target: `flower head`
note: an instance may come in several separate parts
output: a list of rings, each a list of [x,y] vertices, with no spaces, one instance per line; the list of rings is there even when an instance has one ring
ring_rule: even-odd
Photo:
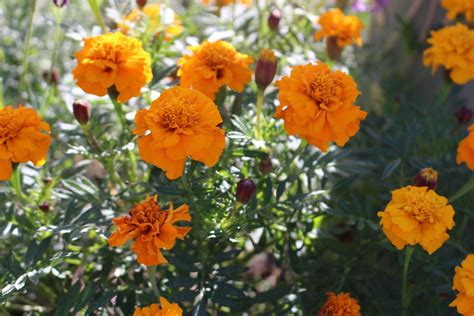
[[[179,305],[175,303],[170,303],[165,297],[160,297],[160,305],[156,304],[153,304],[147,307],[139,308],[137,307],[134,312],[133,316],[181,316],[183,312]]]
[[[284,119],[286,131],[291,135],[297,135],[307,140],[311,144],[318,147],[325,152],[329,142],[335,141],[337,145],[342,146],[359,130],[359,122],[366,118],[366,113],[353,104],[360,93],[354,80],[348,75],[340,71],[331,71],[324,63],[318,63],[294,67],[289,76],[283,78],[276,84],[279,89],[279,95],[280,105],[277,107],[275,117]]]
[[[320,16],[318,23],[321,27],[321,30],[315,32],[314,36],[315,40],[320,40],[324,38],[329,38],[334,37],[337,39],[337,43],[340,48],[349,45],[356,44],[360,46],[362,45],[362,41],[361,32],[364,27],[363,23],[355,16],[345,16],[343,12],[340,9],[336,8],[331,10],[330,10]]]
[[[457,308],[457,312],[462,315],[474,315],[474,254],[469,254],[462,262],[460,266],[455,267],[455,272],[453,286],[453,290],[459,291],[457,292],[456,299],[448,306]]]
[[[13,171],[12,163],[22,163],[30,161],[37,166],[44,164],[46,156],[51,140],[49,133],[50,129],[49,125],[41,120],[35,110],[23,107],[21,104],[17,109],[12,106],[7,106],[0,110],[0,180],[9,180]]]
[[[81,87],[85,92],[100,96],[106,95],[110,87],[114,86],[119,93],[117,100],[124,103],[131,98],[139,95],[142,87],[151,80],[152,76],[151,67],[151,59],[148,53],[144,51],[140,41],[117,32],[118,33],[109,33],[85,39],[85,44],[82,50],[75,53],[78,63],[73,73],[79,87]]]
[[[168,262],[161,253],[161,249],[172,249],[177,238],[183,240],[186,235],[191,229],[190,227],[182,227],[173,225],[177,222],[182,221],[191,221],[188,205],[184,204],[174,210],[171,202],[169,208],[165,211],[161,209],[157,202],[157,196],[152,197],[148,197],[142,202],[136,205],[129,211],[129,215],[114,218],[113,221],[118,230],[109,236],[109,246],[123,246],[128,240],[133,239],[134,241],[131,249],[137,254],[137,259],[139,263],[149,266],[161,265]]]
[[[328,298],[322,307],[319,311],[317,315],[320,316],[361,316],[360,307],[357,300],[351,297],[349,293],[341,293],[337,295],[331,291],[327,293]]]
[[[471,124],[468,129],[469,133],[468,136],[459,143],[457,154],[457,163],[460,164],[464,162],[470,170],[474,171],[474,124]]]
[[[218,41],[212,43],[205,41],[202,45],[188,48],[192,51],[192,55],[186,55],[178,61],[180,67],[178,74],[181,86],[188,88],[192,88],[200,91],[213,100],[216,93],[222,86],[226,85],[237,92],[241,92],[252,77],[252,72],[248,66],[254,61],[250,56],[244,54],[238,53],[232,45],[223,41]]]
[[[138,24],[143,23],[146,27],[146,32],[156,34],[157,36],[164,32],[164,39],[168,41],[182,33],[184,29],[180,20],[172,9],[164,6],[158,3],[154,3],[152,4],[148,4],[142,7],[141,10],[136,8],[130,12],[127,16],[117,23],[120,32],[127,34]]]
[[[474,31],[470,29],[465,25],[459,23],[453,26],[448,26],[436,31],[432,31],[428,43],[432,46],[424,51],[424,57],[423,61],[426,66],[431,66],[434,72],[440,66],[444,66],[450,73],[451,79],[457,84],[464,84],[473,79],[474,79]]]
[[[224,131],[218,127],[222,122],[217,106],[208,98],[198,91],[185,89],[180,87],[174,87],[163,92],[159,98],[152,102],[151,107],[145,110],[139,110],[136,115],[136,129],[132,132],[140,137],[137,141],[140,155],[142,159],[166,171],[166,176],[170,179],[176,179],[182,175],[185,163],[188,156],[195,160],[200,161],[211,168],[216,164],[225,146],[225,138]]]
[[[392,199],[383,212],[378,212],[378,216],[381,217],[380,223],[386,236],[399,251],[407,245],[412,245],[419,244],[430,254],[439,249],[442,245],[449,237],[447,233],[454,225],[454,210],[452,206],[448,204],[448,200],[427,187],[422,187],[408,186],[392,191]]]
[[[452,20],[456,19],[458,15],[464,14],[466,19],[467,20],[473,22],[474,20],[474,0],[441,0],[441,6],[447,10],[447,15],[448,19]]]

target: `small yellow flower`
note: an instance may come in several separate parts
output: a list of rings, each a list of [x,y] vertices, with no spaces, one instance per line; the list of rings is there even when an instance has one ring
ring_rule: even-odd
[[[315,32],[314,36],[315,40],[320,40],[324,38],[330,39],[331,38],[336,38],[337,45],[342,48],[344,46],[356,44],[361,47],[362,41],[361,32],[364,27],[363,23],[355,16],[345,16],[340,9],[336,8],[329,11],[321,15],[317,23],[321,26],[321,30]]]
[[[441,3],[442,7],[448,11],[447,14],[448,19],[452,20],[456,19],[458,15],[464,14],[467,21],[474,21],[474,0],[442,0]]]
[[[469,316],[474,315],[474,254],[470,254],[462,261],[461,266],[455,267],[455,272],[453,286],[453,290],[459,291],[457,292],[456,299],[448,306],[452,307],[456,307],[459,314]]]

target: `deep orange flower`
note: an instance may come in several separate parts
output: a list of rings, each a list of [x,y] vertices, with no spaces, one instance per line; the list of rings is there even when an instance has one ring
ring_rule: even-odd
[[[470,170],[474,171],[474,124],[471,124],[468,129],[469,133],[468,136],[459,143],[457,155],[457,163],[460,164],[464,162]]]
[[[474,254],[469,254],[463,261],[461,265],[455,268],[455,272],[453,286],[453,290],[458,291],[456,298],[449,306],[456,307],[459,314],[469,316],[474,315]]]
[[[319,17],[318,23],[321,27],[321,30],[315,32],[314,36],[315,40],[320,40],[324,38],[337,38],[337,45],[342,48],[344,46],[356,44],[361,47],[362,41],[361,32],[364,27],[363,23],[355,16],[345,16],[343,12],[340,9],[336,8],[326,12]]]
[[[170,303],[165,297],[160,297],[160,306],[157,304],[153,304],[147,307],[139,308],[137,307],[134,312],[133,316],[181,316],[183,312],[179,305],[175,303]]]
[[[181,77],[180,84],[186,88],[192,88],[200,91],[213,100],[218,89],[224,85],[226,85],[237,92],[241,92],[252,77],[252,72],[248,66],[254,61],[250,56],[244,54],[238,53],[232,45],[223,41],[219,41],[211,43],[206,41],[200,46],[189,47],[193,54],[185,56],[179,60],[178,64],[180,68],[177,75]]]
[[[441,3],[442,7],[448,11],[447,14],[448,19],[455,20],[458,15],[464,14],[467,21],[474,21],[474,0],[442,0]]]
[[[211,167],[216,164],[225,146],[225,135],[223,130],[218,127],[222,122],[217,106],[207,97],[197,90],[189,90],[179,87],[174,87],[163,92],[159,98],[153,101],[150,108],[138,111],[135,118],[136,128],[133,133],[139,136],[137,141],[140,155],[143,160],[164,170],[168,179],[176,179],[182,175],[187,157],[203,162],[206,166]]]
[[[161,265],[168,262],[162,254],[161,249],[172,249],[177,238],[183,240],[186,235],[191,229],[190,227],[180,227],[172,224],[181,221],[191,221],[188,205],[184,204],[174,210],[171,202],[169,208],[165,211],[161,209],[157,202],[157,196],[148,197],[142,202],[136,205],[129,211],[129,215],[114,218],[113,221],[118,230],[109,236],[109,246],[121,246],[133,238],[134,242],[131,249],[137,254],[137,259],[139,263],[149,266]]]
[[[12,163],[22,163],[30,161],[37,166],[44,164],[48,149],[51,142],[51,138],[49,134],[50,127],[47,123],[43,122],[34,109],[25,108],[21,104],[17,109],[12,106],[7,106],[0,110],[0,180],[9,180],[13,172]]]
[[[329,142],[335,141],[338,146],[343,146],[359,129],[360,120],[365,119],[367,113],[353,104],[360,93],[354,80],[348,75],[340,71],[332,71],[323,63],[293,67],[290,76],[285,77],[276,83],[279,90],[279,97],[280,105],[277,107],[275,117],[284,119],[286,131],[291,135],[296,135],[305,139],[312,145],[319,147],[322,151],[326,151]]]
[[[133,10],[125,17],[117,23],[120,32],[127,34],[132,30],[136,24],[143,23],[146,27],[146,31],[149,33],[154,33],[157,35],[164,31],[166,40],[168,41],[182,33],[184,29],[180,20],[172,9],[164,6],[158,3],[146,4],[141,10],[137,8]]]
[[[448,26],[436,31],[431,31],[431,36],[427,42],[432,46],[424,51],[424,65],[433,67],[433,74],[439,66],[443,66],[449,71],[451,79],[457,84],[464,84],[473,79],[474,79],[474,30],[471,30],[465,25],[459,23],[453,26]]]
[[[117,100],[121,102],[126,102],[131,98],[140,95],[140,89],[152,79],[151,64],[151,59],[149,54],[143,50],[142,45],[140,41],[117,32],[118,33],[109,33],[85,39],[85,44],[82,50],[75,53],[78,63],[73,73],[78,85],[86,92],[99,96],[103,96],[108,93],[108,89],[114,86],[119,93]]]
[[[349,293],[341,293],[337,295],[332,292],[328,292],[327,295],[328,296],[327,300],[319,311],[317,315],[320,316],[360,316],[361,314],[359,305],[357,300],[351,297]]]
[[[378,212],[378,216],[381,217],[380,223],[386,236],[399,251],[407,245],[412,245],[419,244],[430,254],[440,248],[449,237],[447,231],[453,228],[454,224],[453,218],[455,213],[453,208],[445,197],[439,195],[434,191],[426,187],[408,186],[392,191],[392,199],[388,204],[383,212]]]

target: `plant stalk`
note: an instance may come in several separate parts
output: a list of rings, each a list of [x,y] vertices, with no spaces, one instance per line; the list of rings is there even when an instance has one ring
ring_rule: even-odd
[[[161,295],[159,290],[157,286],[156,273],[156,266],[147,266],[147,268],[149,276],[152,289],[159,302]]]
[[[402,290],[401,295],[403,314],[405,316],[407,315],[407,310],[409,306],[410,302],[410,297],[408,292],[407,291],[408,272],[409,266],[410,261],[415,248],[415,247],[411,246],[407,246],[405,256],[403,270]]]
[[[262,139],[261,119],[262,113],[262,109],[264,101],[264,89],[258,89],[257,93],[256,112],[257,119],[256,126],[256,133],[257,139]]]
[[[452,203],[456,200],[463,196],[469,192],[474,189],[474,175],[472,175],[470,179],[466,182],[464,186],[463,186],[454,194],[449,198],[449,202]]]

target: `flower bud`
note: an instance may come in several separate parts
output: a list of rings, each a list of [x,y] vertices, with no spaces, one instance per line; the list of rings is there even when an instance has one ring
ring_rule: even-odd
[[[268,155],[260,160],[258,167],[259,171],[263,174],[267,174],[271,172],[273,169],[272,161],[270,157]]]
[[[57,69],[56,68],[52,68],[51,71],[44,71],[42,74],[43,79],[49,84],[56,86],[59,82],[59,74]]]
[[[90,118],[91,114],[91,108],[89,103],[85,100],[78,100],[73,103],[73,112],[74,116],[78,122],[82,125],[83,125],[87,124]]]
[[[69,0],[53,0],[53,2],[55,5],[56,6],[60,8],[61,8],[66,5],[67,5],[68,1]]]
[[[280,22],[282,16],[280,11],[276,9],[275,9],[273,10],[272,10],[269,16],[267,21],[269,29],[273,31],[278,31]]]
[[[437,171],[431,168],[425,168],[421,170],[420,170],[413,179],[412,181],[412,185],[420,187],[427,187],[432,190],[436,190],[438,183],[438,175]]]
[[[136,0],[136,3],[138,7],[142,8],[147,4],[147,0]]]
[[[466,124],[470,122],[473,114],[471,110],[465,107],[462,107],[454,113],[457,119],[459,124]]]
[[[267,86],[271,84],[275,76],[277,68],[277,64],[276,57],[273,51],[269,49],[262,49],[259,58],[257,62],[255,73],[255,81],[259,89],[264,90]]]
[[[237,201],[241,202],[242,203],[247,204],[255,193],[256,191],[256,186],[254,182],[252,180],[248,179],[243,179],[239,181],[237,185],[236,196]]]
[[[43,202],[43,203],[39,205],[39,209],[44,213],[46,214],[47,213],[50,211],[50,206],[48,202]]]
[[[331,60],[337,60],[340,58],[343,48],[338,45],[338,40],[336,36],[332,36],[326,39],[326,52],[328,56]]]

